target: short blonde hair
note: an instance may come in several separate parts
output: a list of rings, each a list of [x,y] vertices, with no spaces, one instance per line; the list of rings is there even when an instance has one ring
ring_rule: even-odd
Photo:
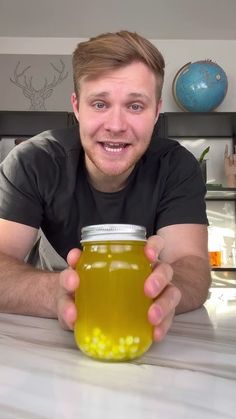
[[[80,81],[84,78],[94,79],[112,70],[118,69],[134,62],[142,62],[147,65],[154,74],[156,79],[156,93],[157,101],[160,100],[164,78],[165,61],[162,55],[156,47],[148,40],[136,33],[125,31],[121,31],[114,33],[107,33],[94,37],[87,41],[78,44],[73,54],[72,60],[74,87],[76,96],[79,97]]]

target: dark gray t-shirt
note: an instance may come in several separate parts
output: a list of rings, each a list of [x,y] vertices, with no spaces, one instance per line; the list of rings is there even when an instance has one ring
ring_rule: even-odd
[[[198,163],[194,156],[176,141],[168,139],[158,138],[154,135],[147,151],[138,163],[129,177],[126,187],[122,191],[111,193],[104,193],[96,190],[88,183],[84,161],[84,153],[80,142],[78,126],[68,129],[47,131],[19,145],[12,150],[0,166],[0,217],[37,228],[41,228],[49,242],[64,259],[72,247],[80,247],[80,232],[82,227],[86,225],[105,223],[128,223],[146,226],[148,236],[155,234],[159,228],[169,225],[187,223],[207,224],[204,195],[206,191]]]

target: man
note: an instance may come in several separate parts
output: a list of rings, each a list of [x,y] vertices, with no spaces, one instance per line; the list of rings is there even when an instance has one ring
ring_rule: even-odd
[[[145,294],[154,299],[147,316],[154,327],[153,338],[157,341],[162,340],[171,325],[174,314],[197,308],[205,301],[210,283],[210,276],[207,247],[207,224],[204,199],[205,190],[198,163],[190,153],[173,140],[151,138],[161,107],[161,96],[164,74],[164,60],[161,54],[149,41],[134,33],[123,31],[116,33],[105,34],[79,44],[73,55],[74,91],[71,98],[74,113],[80,126],[69,130],[46,132],[16,147],[2,163],[0,177],[0,311],[58,318],[62,325],[72,329],[77,316],[73,298],[74,291],[79,284],[79,279],[74,269],[80,254],[79,245],[81,227],[92,224],[107,223],[132,223],[146,226],[149,238],[145,249],[146,256],[153,265],[153,272],[146,280],[144,290]],[[37,270],[24,261],[35,242],[39,227],[60,256],[68,261],[70,267],[59,272]]]

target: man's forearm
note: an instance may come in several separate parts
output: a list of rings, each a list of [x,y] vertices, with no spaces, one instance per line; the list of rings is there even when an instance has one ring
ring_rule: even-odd
[[[0,253],[0,312],[21,314],[26,315],[32,315],[46,317],[57,317],[56,302],[56,298],[59,282],[59,274],[57,273],[47,272],[36,269],[29,265],[16,259]]]
[[[172,283],[179,288],[182,294],[182,297],[180,302],[176,309],[176,315],[184,312],[190,311],[199,307],[206,301],[208,295],[208,291],[211,283],[211,278],[209,265],[208,261],[196,256],[187,256],[171,264],[174,272]]]

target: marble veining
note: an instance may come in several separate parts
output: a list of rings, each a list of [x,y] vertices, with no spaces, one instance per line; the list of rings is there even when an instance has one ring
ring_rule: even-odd
[[[0,419],[75,419],[96,419],[100,418],[119,419],[177,419],[181,418],[236,419],[236,287],[214,287],[210,289],[209,298],[203,307],[195,311],[177,316],[167,337],[162,343],[153,345],[143,357],[128,363],[106,363],[89,359],[77,349],[71,332],[62,330],[56,320],[12,315],[0,314]]]

